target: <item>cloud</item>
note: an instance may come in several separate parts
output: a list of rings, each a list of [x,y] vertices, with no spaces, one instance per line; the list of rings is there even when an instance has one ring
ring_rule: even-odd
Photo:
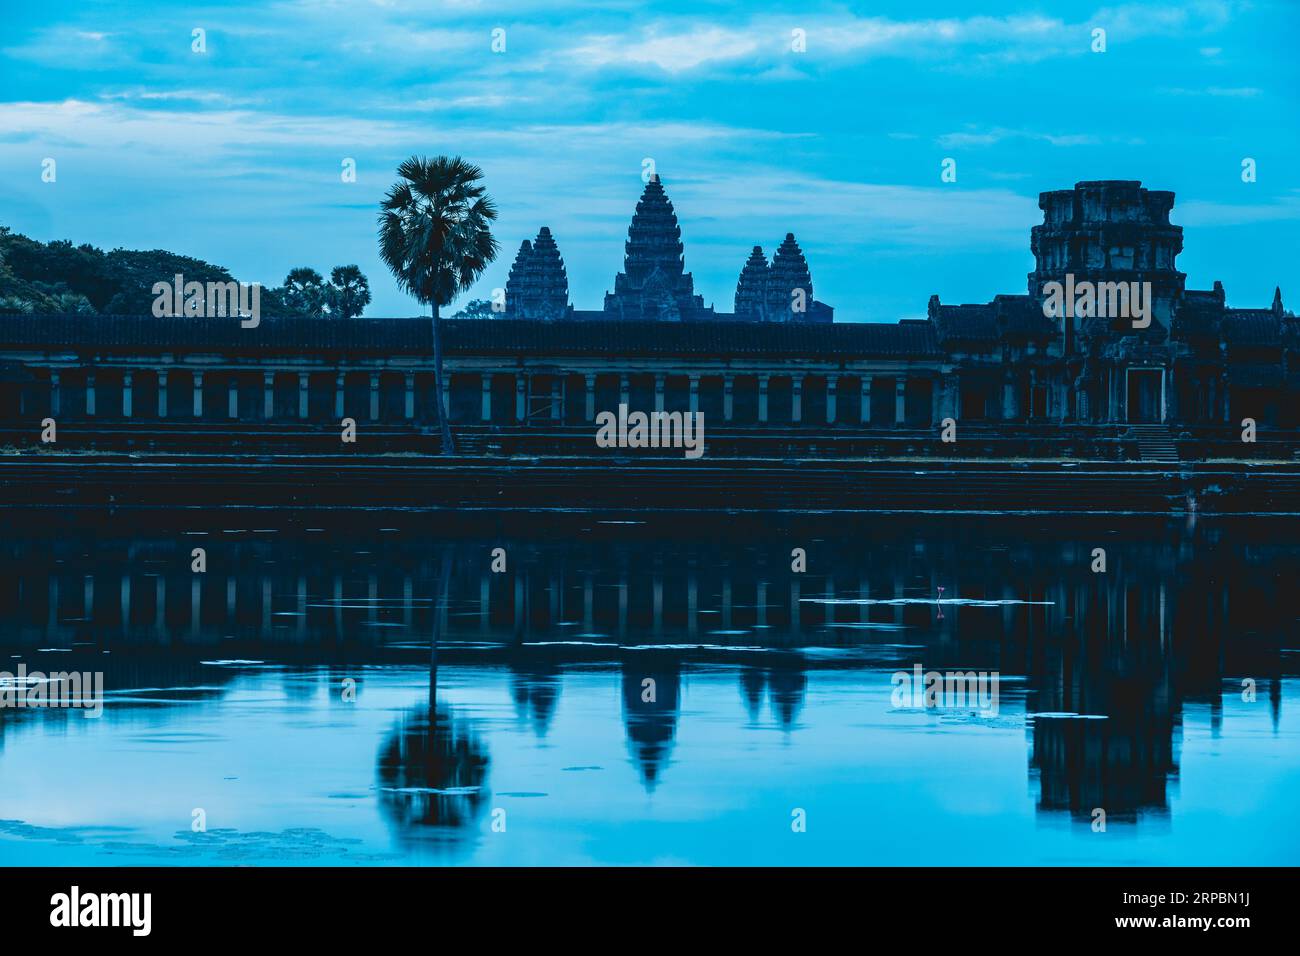
[[[1099,140],[1097,136],[1090,134],[1054,134],[997,127],[981,131],[970,130],[943,134],[936,138],[937,144],[945,148],[955,148],[989,146],[1011,139],[1020,139],[1046,142],[1054,146],[1065,147],[1096,144]]]

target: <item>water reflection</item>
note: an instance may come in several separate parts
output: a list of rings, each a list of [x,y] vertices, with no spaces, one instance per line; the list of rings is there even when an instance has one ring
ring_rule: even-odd
[[[321,529],[317,519],[275,514],[229,527],[175,515],[148,521],[131,517],[48,525],[13,521],[0,554],[0,637],[5,657],[102,670],[112,698],[105,720],[166,722],[170,702],[222,699],[247,667],[277,665],[287,698],[308,705],[360,670],[388,664],[428,667],[428,694],[399,708],[373,751],[377,806],[402,844],[448,848],[479,833],[492,800],[493,728],[439,697],[440,666],[472,666],[484,681],[503,680],[516,722],[541,746],[570,746],[552,733],[557,713],[575,675],[596,675],[615,690],[609,700],[644,793],[651,798],[694,767],[679,764],[679,740],[695,719],[683,703],[693,675],[732,671],[738,711],[751,733],[769,720],[797,749],[804,720],[824,705],[808,697],[819,676],[859,675],[820,697],[888,684],[888,673],[912,668],[998,671],[1014,699],[1003,711],[1025,727],[1027,775],[1036,814],[1085,825],[1099,806],[1115,826],[1168,817],[1179,779],[1185,708],[1206,706],[1212,735],[1222,730],[1224,704],[1249,678],[1278,733],[1285,678],[1294,677],[1295,613],[1286,600],[1300,564],[1289,527],[1278,523],[1061,522],[1043,519],[799,521],[780,527],[607,526],[584,519],[512,527],[489,539],[407,518]],[[81,721],[75,712],[0,710],[0,747],[25,725]],[[880,732],[902,731],[910,715],[889,711]],[[493,547],[506,548],[508,571],[490,571]],[[793,547],[807,549],[808,571],[790,570]],[[193,548],[206,550],[207,572],[191,572]],[[1106,549],[1105,572],[1093,571],[1096,547]],[[946,714],[945,733],[962,714]]]

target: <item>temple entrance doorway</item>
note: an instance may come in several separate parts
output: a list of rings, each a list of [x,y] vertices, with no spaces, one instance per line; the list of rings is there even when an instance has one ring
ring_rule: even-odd
[[[1128,423],[1158,423],[1164,421],[1164,370],[1156,368],[1131,368],[1126,370],[1127,392],[1126,410]]]

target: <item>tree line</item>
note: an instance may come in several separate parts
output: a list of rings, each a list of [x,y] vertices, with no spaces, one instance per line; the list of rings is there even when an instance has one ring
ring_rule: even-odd
[[[178,273],[188,281],[225,283],[235,281],[227,269],[198,259],[162,250],[137,250],[117,249],[107,252],[89,244],[75,245],[67,239],[42,243],[0,225],[0,314],[150,314],[155,296],[152,289],[155,282],[168,281]],[[268,318],[300,316],[347,319],[361,315],[372,299],[368,280],[356,264],[333,267],[328,279],[309,266],[291,269],[281,286],[262,290],[261,315]]]

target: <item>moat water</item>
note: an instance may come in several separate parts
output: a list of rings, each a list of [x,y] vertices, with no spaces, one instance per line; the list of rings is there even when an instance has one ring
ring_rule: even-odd
[[[1295,864],[1300,861],[1300,699],[1297,521],[886,517],[603,521],[585,516],[468,518],[372,513],[349,517],[257,512],[6,513],[0,553],[0,670],[103,672],[103,715],[55,707],[0,708],[0,864],[879,864]],[[997,707],[900,705],[893,675],[916,669],[998,674]]]

